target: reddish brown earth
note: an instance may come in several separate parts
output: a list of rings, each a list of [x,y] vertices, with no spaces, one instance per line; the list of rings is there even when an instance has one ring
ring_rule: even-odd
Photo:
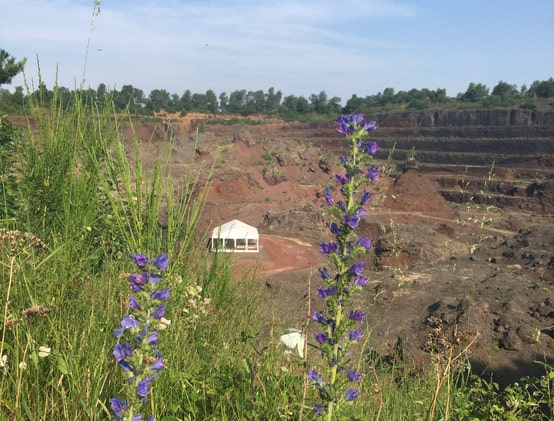
[[[488,206],[478,200],[483,176],[472,178],[456,169],[442,168],[419,170],[414,165],[404,171],[379,160],[383,176],[373,187],[371,206],[360,231],[374,240],[375,248],[365,259],[371,278],[370,284],[355,303],[369,312],[370,353],[416,366],[437,353],[464,352],[474,371],[504,383],[526,375],[541,374],[534,360],[554,362],[554,224],[547,195],[525,198],[516,206],[514,196],[486,195],[493,205]],[[176,140],[172,146],[173,174],[177,184],[187,182],[183,174],[190,168],[200,171],[209,195],[200,223],[201,232],[209,233],[213,227],[235,218],[259,228],[261,239],[261,253],[233,255],[235,276],[239,277],[257,268],[254,282],[261,288],[267,329],[306,326],[309,311],[322,306],[316,290],[321,284],[316,268],[329,264],[319,254],[319,243],[330,240],[328,228],[331,218],[320,197],[326,186],[334,186],[333,177],[337,167],[337,150],[341,149],[339,137],[323,128],[320,135],[308,135],[298,123],[265,122],[259,125],[206,125],[204,133],[194,133],[202,115],[187,119],[176,118],[166,122]],[[497,168],[498,185],[516,180],[523,174],[521,168]],[[444,199],[467,192],[468,200],[459,204]],[[546,185],[553,174],[552,167],[541,167]],[[158,139],[153,142],[158,148],[167,145]],[[530,180],[522,189],[531,193]],[[316,326],[309,325],[310,336]]]

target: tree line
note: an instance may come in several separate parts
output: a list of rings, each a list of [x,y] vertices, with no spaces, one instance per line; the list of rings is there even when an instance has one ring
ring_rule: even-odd
[[[366,114],[381,112],[405,110],[420,110],[432,108],[475,108],[520,107],[534,110],[540,100],[554,97],[554,78],[542,81],[534,81],[528,88],[525,84],[518,89],[516,85],[501,81],[490,90],[487,86],[481,83],[470,83],[466,91],[454,97],[447,97],[445,89],[414,89],[396,92],[393,87],[387,87],[381,92],[363,97],[355,94],[342,105],[340,97],[328,97],[324,90],[308,97],[290,95],[284,96],[282,92],[272,87],[266,91],[260,90],[255,91],[239,90],[217,94],[211,89],[203,93],[193,93],[187,89],[181,94],[171,93],[164,89],[154,89],[147,96],[143,90],[130,85],[123,85],[120,90],[108,88],[103,82],[95,88],[72,90],[58,85],[51,90],[42,82],[33,92],[20,86],[16,87],[13,93],[0,87],[0,113],[23,113],[29,103],[50,104],[54,98],[62,106],[70,106],[76,101],[102,106],[109,103],[117,112],[127,111],[133,114],[151,115],[162,110],[169,113],[178,113],[185,115],[190,112],[214,114],[232,114],[246,116],[257,114],[300,120],[316,115],[333,116],[342,113],[360,112]],[[4,50],[0,50],[0,85],[10,83],[13,77],[24,69],[25,59],[18,62]]]

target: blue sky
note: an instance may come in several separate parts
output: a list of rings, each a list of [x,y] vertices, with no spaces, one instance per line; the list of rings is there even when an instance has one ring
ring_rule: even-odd
[[[38,79],[37,54],[43,81],[51,88],[57,75],[59,84],[71,88],[82,84],[84,71],[84,86],[96,88],[101,82],[116,90],[127,84],[143,90],[147,96],[152,89],[164,89],[180,95],[187,89],[194,93],[203,93],[211,88],[217,95],[241,89],[267,91],[271,86],[285,95],[307,96],[324,90],[329,97],[339,96],[344,104],[354,93],[360,96],[373,95],[388,87],[398,90],[445,88],[449,97],[465,91],[470,82],[483,83],[491,89],[501,80],[519,86],[554,77],[554,0],[341,0],[284,0],[274,1],[252,0],[110,0],[101,1],[99,14],[93,18],[93,0],[0,0],[0,47],[19,59],[27,56],[26,75],[28,83],[36,85]],[[10,90],[24,83],[21,75],[7,86]]]

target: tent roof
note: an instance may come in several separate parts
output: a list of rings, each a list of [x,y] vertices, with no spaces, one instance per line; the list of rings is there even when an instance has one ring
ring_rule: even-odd
[[[214,228],[212,234],[212,238],[245,238],[258,239],[259,237],[258,230],[254,227],[235,219],[219,226]]]

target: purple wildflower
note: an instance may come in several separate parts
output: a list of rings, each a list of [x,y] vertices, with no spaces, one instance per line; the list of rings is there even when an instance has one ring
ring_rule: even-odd
[[[326,255],[334,253],[338,250],[338,246],[336,243],[330,242],[332,243],[321,243],[320,246],[320,250],[321,254]]]
[[[113,354],[117,362],[121,361],[123,359],[132,356],[133,352],[133,350],[130,344],[128,343],[124,343],[122,344],[117,344],[114,346],[114,350]]]
[[[169,264],[168,257],[167,253],[164,253],[164,254],[157,256],[154,262],[154,266],[158,269],[162,271],[166,269]]]
[[[346,215],[344,217],[344,221],[345,225],[352,229],[356,229],[359,225],[360,217],[367,213],[367,210],[364,208],[359,208],[352,216]]]
[[[143,401],[145,401],[147,396],[150,391],[150,388],[152,380],[152,376],[147,376],[142,380],[137,383],[136,392],[139,396],[143,398]]]
[[[134,296],[130,296],[129,301],[129,309],[136,311],[140,311],[141,309],[140,303],[138,302]]]
[[[337,223],[333,222],[330,226],[330,232],[335,235],[340,235],[340,234],[342,231],[342,227],[340,227]]]
[[[324,299],[329,296],[336,296],[336,287],[334,286],[327,288],[319,288],[318,291],[319,296],[323,299]]]
[[[168,287],[162,290],[156,290],[151,293],[150,298],[162,301],[166,301],[169,297],[170,288]]]
[[[361,275],[357,277],[356,277],[353,282],[354,285],[363,287],[364,286],[367,284],[368,278],[366,275]]]
[[[377,167],[375,166],[373,166],[373,167],[369,169],[365,176],[365,177],[373,182],[377,181],[379,176],[379,171]]]
[[[363,149],[364,153],[370,154],[373,155],[377,152],[378,148],[378,146],[376,142],[368,142],[364,144]]]
[[[332,196],[332,190],[328,187],[327,187],[325,192],[325,196],[324,196],[326,204],[329,206],[333,206],[335,204],[334,200]]]
[[[349,318],[355,321],[362,323],[365,321],[366,316],[365,312],[358,310],[351,310],[349,314]]]
[[[329,320],[323,313],[315,310],[312,316],[312,320],[322,324],[327,325],[329,324]]]
[[[348,401],[352,401],[358,398],[359,396],[359,391],[356,389],[349,389],[345,394],[345,400]]]
[[[160,304],[154,312],[152,312],[150,316],[155,319],[161,319],[165,314],[165,305],[161,304]]]
[[[355,381],[358,382],[361,378],[361,374],[358,373],[357,374],[355,370],[351,370],[351,369],[347,371],[347,376],[351,381]]]
[[[367,237],[361,237],[356,241],[356,245],[365,249],[366,250],[367,250],[371,249],[372,245],[372,241]]]
[[[156,331],[154,331],[149,334],[147,338],[146,343],[151,346],[157,345],[157,342],[159,337],[159,333]]]
[[[330,278],[330,274],[327,268],[319,268],[319,272],[321,277],[324,279],[328,279]]]
[[[116,398],[112,398],[110,401],[110,407],[114,413],[115,416],[120,419],[124,419],[123,418],[125,411],[129,409],[129,407],[128,403],[124,400]]]
[[[346,174],[345,176],[339,174],[335,174],[335,179],[342,185],[347,184],[350,179],[350,175]]]
[[[131,257],[136,265],[141,268],[145,266],[149,263],[149,258],[143,254],[137,253],[133,255],[131,255]]]
[[[363,331],[359,330],[354,330],[349,333],[349,338],[351,341],[355,341],[357,342],[362,339],[363,335]]]
[[[313,369],[308,371],[308,375],[307,377],[308,381],[321,382],[322,382],[323,379],[322,378],[315,369]]]
[[[315,404],[314,405],[314,410],[316,417],[321,417],[323,414],[323,412],[327,412],[327,406],[326,404],[324,405],[317,403]]]
[[[315,339],[316,339],[318,343],[323,344],[329,341],[329,336],[325,333],[324,333],[319,332],[315,334]]]
[[[362,194],[362,198],[361,198],[359,203],[363,206],[364,205],[368,203],[371,198],[371,194],[368,192],[364,190]]]
[[[363,272],[365,266],[365,262],[363,261],[359,261],[361,262],[356,263],[351,266],[349,270],[350,274],[357,276],[360,276]]]

